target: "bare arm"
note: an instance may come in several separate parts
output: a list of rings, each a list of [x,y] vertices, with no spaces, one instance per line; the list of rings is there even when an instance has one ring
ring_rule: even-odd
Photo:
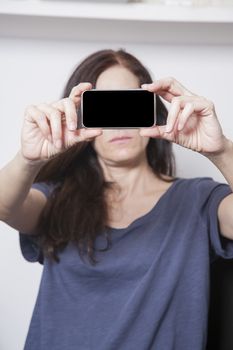
[[[218,217],[221,234],[225,237],[233,240],[233,194],[230,194],[222,200],[219,206],[218,211]],[[223,152],[218,155],[212,156],[208,158],[218,167],[221,172],[227,181],[233,192],[233,142],[226,140],[226,145]]]
[[[7,164],[4,168],[0,170],[0,219],[8,224],[17,230],[27,233],[32,233],[35,229],[40,214],[46,203],[46,197],[39,191],[30,189],[34,179],[41,167],[42,163],[40,162],[33,162],[27,161],[22,155],[20,151],[12,161]]]
[[[77,143],[94,138],[103,132],[99,129],[77,129],[78,122],[77,107],[79,106],[82,92],[91,88],[91,83],[81,83],[73,88],[69,97],[50,104],[31,105],[26,110],[21,136],[21,151],[17,153],[14,159],[5,166],[0,172],[0,219],[19,231],[26,233],[35,233],[39,217],[45,205],[47,200],[44,194],[37,190],[30,188],[41,167],[48,160],[68,148]]]
[[[152,128],[141,130],[141,135],[146,136],[162,138],[201,153],[211,160],[218,167],[233,191],[233,142],[227,139],[224,135],[216,114],[214,106],[212,102],[201,96],[195,94],[186,89],[183,85],[173,78],[165,78],[150,84],[141,86],[150,91],[157,93],[167,101],[171,103],[167,119],[167,125],[163,126],[157,126]],[[218,209],[218,217],[221,233],[225,237],[233,240],[233,193],[224,198],[221,202]]]

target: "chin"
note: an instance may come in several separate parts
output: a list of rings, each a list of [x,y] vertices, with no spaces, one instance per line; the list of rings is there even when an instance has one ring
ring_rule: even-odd
[[[111,155],[109,158],[113,162],[120,165],[123,164],[128,164],[133,163],[139,159],[141,155],[141,154],[130,151],[132,152],[130,152],[126,150],[125,151],[121,150],[122,151],[117,150],[119,151],[114,154],[112,152]]]

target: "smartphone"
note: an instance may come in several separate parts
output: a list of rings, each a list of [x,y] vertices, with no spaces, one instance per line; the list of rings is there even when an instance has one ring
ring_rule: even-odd
[[[90,90],[86,90],[81,97],[81,127],[88,128],[130,128],[151,127],[155,125],[156,121],[156,98],[154,93],[141,89],[117,90],[103,90],[94,89]]]

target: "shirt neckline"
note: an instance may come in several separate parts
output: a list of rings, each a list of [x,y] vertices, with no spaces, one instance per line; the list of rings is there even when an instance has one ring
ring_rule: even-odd
[[[174,179],[172,184],[171,185],[161,196],[156,202],[154,205],[148,212],[136,219],[127,226],[128,227],[120,228],[108,227],[106,228],[112,232],[116,232],[121,233],[119,232],[124,232],[139,224],[143,223],[145,221],[158,210],[161,204],[166,198],[173,190],[175,186],[178,182],[181,179],[177,177],[177,178]]]

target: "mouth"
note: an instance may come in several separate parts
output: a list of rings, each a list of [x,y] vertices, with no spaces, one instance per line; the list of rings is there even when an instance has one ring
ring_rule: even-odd
[[[132,137],[126,136],[123,136],[119,137],[115,137],[108,142],[113,143],[124,143],[130,140],[131,138],[132,140]]]

